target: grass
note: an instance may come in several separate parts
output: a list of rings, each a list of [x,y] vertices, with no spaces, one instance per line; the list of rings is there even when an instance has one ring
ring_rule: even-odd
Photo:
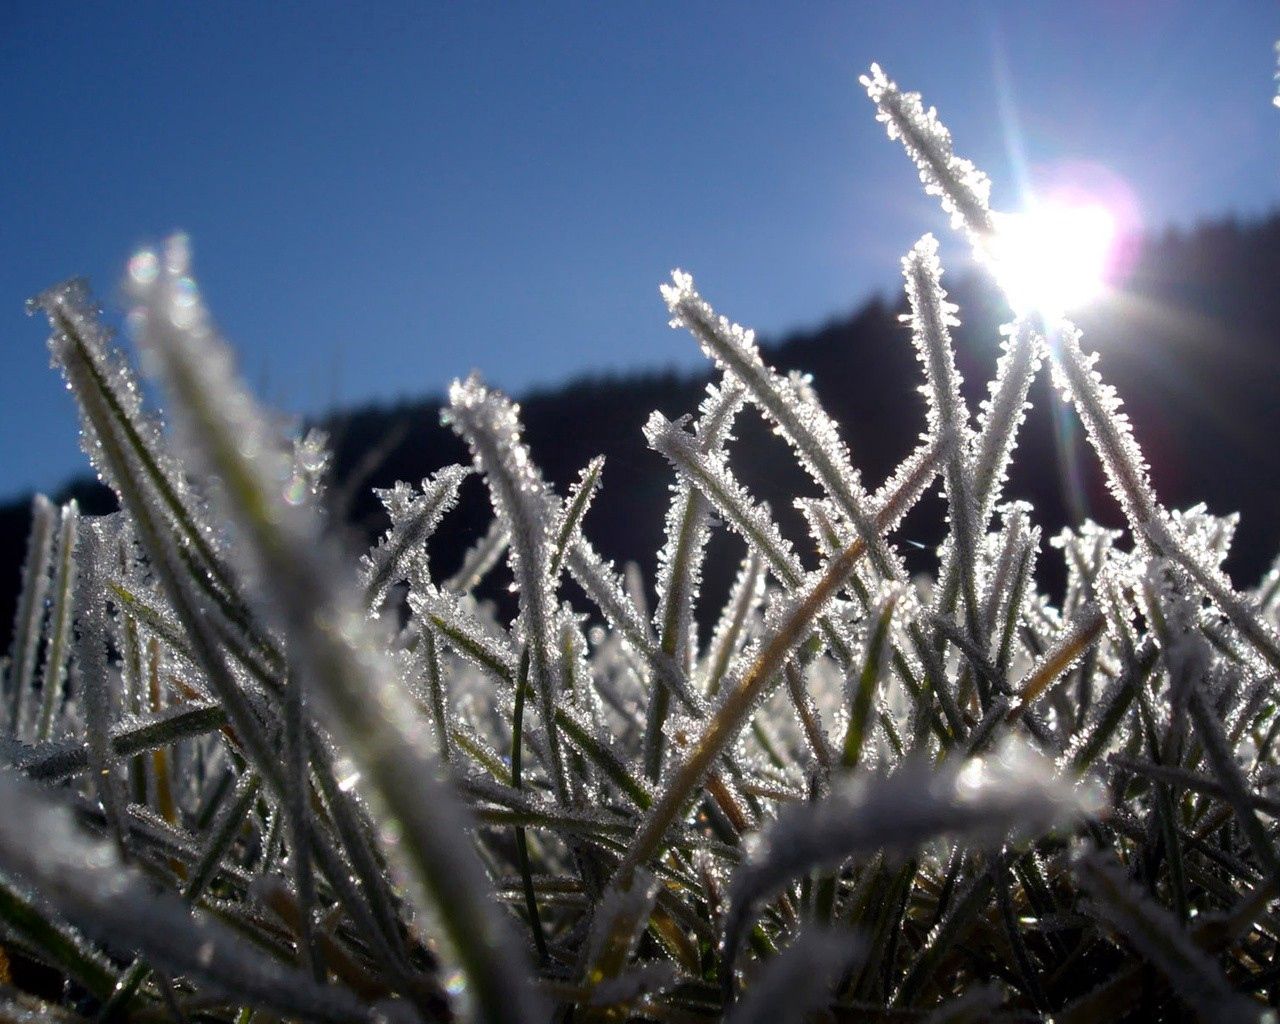
[[[594,459],[566,496],[547,484],[522,438],[518,407],[477,378],[455,382],[443,418],[467,443],[474,461],[381,493],[390,529],[359,564],[339,549],[326,520],[324,438],[286,439],[241,383],[194,286],[185,238],[130,261],[131,328],[173,420],[162,424],[79,283],[59,285],[32,301],[51,321],[50,349],[79,405],[87,454],[124,511],[95,520],[38,499],[3,698],[9,769],[0,776],[0,934],[9,964],[0,999],[8,1019],[250,1021],[800,1021],[818,1015],[843,1021],[1275,1020],[1280,860],[1275,831],[1279,570],[1248,592],[1221,573],[1235,520],[1162,506],[1129,423],[1070,322],[1036,312],[1012,321],[978,415],[969,410],[956,368],[936,243],[927,235],[902,261],[929,411],[922,440],[879,487],[868,486],[808,384],[765,365],[751,333],[717,314],[682,272],[663,291],[674,325],[688,329],[720,374],[692,419],[650,418],[644,436],[675,473],[653,610],[588,540],[590,506],[606,467]],[[1031,381],[1045,363],[1078,414],[1128,522],[1128,539],[1086,522],[1054,539],[1069,571],[1066,597],[1056,605],[1036,588],[1042,538],[1031,508],[1003,495]],[[936,115],[874,68],[863,81],[881,119],[981,260],[989,261],[996,226],[983,174],[958,156]],[[749,405],[771,422],[818,490],[800,503],[813,535],[799,548],[734,475],[733,421]],[[473,472],[491,492],[494,519],[459,573],[444,579],[427,556],[427,541]],[[915,502],[940,482],[949,527],[932,579],[909,580],[892,535]],[[700,569],[709,535],[723,527],[738,537],[743,567],[709,637],[699,636]],[[516,613],[504,620],[474,590],[505,554],[515,579]]]

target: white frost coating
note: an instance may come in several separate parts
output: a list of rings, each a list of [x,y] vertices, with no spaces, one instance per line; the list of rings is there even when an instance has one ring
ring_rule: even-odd
[[[444,589],[461,594],[469,593],[497,563],[505,552],[510,540],[510,531],[505,523],[495,517],[486,533],[467,550],[457,571],[443,585]]]
[[[435,531],[444,515],[456,504],[459,487],[470,471],[465,466],[447,466],[423,481],[419,489],[398,482],[393,488],[375,491],[389,514],[391,525],[374,549],[361,559],[361,575],[370,607],[375,609],[384,601],[391,586],[405,580],[426,557],[426,543]]]
[[[725,522],[762,556],[778,580],[790,590],[800,585],[804,575],[804,569],[790,542],[784,538],[765,507],[755,502],[729,470],[723,452],[707,453],[702,450],[693,436],[655,410],[644,427],[645,437],[651,448],[663,455],[681,475],[688,478],[708,499]]]
[[[912,326],[912,338],[918,359],[925,371],[926,385],[921,389],[928,400],[929,433],[936,437],[950,433],[962,459],[966,461],[972,440],[969,412],[961,391],[962,378],[956,366],[950,328],[959,326],[958,306],[949,301],[941,283],[942,268],[938,256],[938,244],[932,234],[925,234],[901,262],[911,312],[901,318]]]
[[[1101,805],[1101,794],[1058,777],[1051,762],[1020,741],[1010,740],[990,756],[946,763],[941,769],[920,761],[904,764],[887,776],[859,775],[840,784],[822,802],[784,807],[734,876],[725,938],[726,958],[731,961],[754,903],[801,873],[816,868],[833,869],[848,857],[877,851],[908,852],[938,836],[962,836],[974,843],[1000,843],[1011,831],[1028,838],[1097,812]]]
[[[23,726],[24,706],[32,687],[40,637],[45,611],[45,598],[49,587],[51,558],[54,542],[54,506],[44,494],[37,494],[32,503],[32,517],[15,616],[10,657],[5,680],[6,688],[5,718],[9,733],[21,732]]]
[[[850,529],[834,504],[827,499],[805,497],[795,499],[794,505],[804,518],[817,553],[822,558],[829,558],[847,539]]]
[[[120,847],[126,850],[126,828],[118,777],[113,765],[110,735],[114,721],[114,679],[108,661],[106,606],[101,600],[102,580],[112,560],[115,537],[110,529],[111,520],[99,519],[90,523],[78,538],[72,549],[76,560],[74,597],[76,628],[76,640],[74,650],[78,686],[85,713],[88,759],[93,784]],[[73,523],[79,516],[72,504],[68,518]],[[51,716],[54,697],[48,705]],[[74,528],[69,537],[77,537]]]
[[[925,368],[926,384],[922,389],[928,400],[928,434],[945,447],[944,478],[951,530],[944,560],[943,578],[958,570],[970,637],[976,641],[980,629],[978,599],[981,571],[977,550],[979,538],[978,511],[975,502],[974,468],[970,455],[972,440],[969,412],[960,390],[961,378],[956,366],[949,328],[960,324],[955,315],[957,307],[948,301],[941,284],[941,267],[937,254],[937,241],[926,234],[903,260],[903,271],[911,313],[904,318],[912,324],[912,335],[918,358]]]
[[[589,543],[580,538],[571,548],[567,560],[571,574],[601,611],[613,627],[619,630],[633,647],[642,652],[656,649],[656,644],[646,620],[628,592],[622,575],[613,564],[604,560]]]
[[[588,645],[584,630],[589,617],[575,613],[571,605],[562,601],[557,612],[557,632],[563,675],[564,686],[567,697],[588,714],[594,716],[600,713],[597,693],[591,685],[592,675]]]
[[[178,234],[169,240],[162,254],[150,254],[157,270],[153,276],[133,272],[126,284],[134,301],[128,320],[147,366],[173,395],[199,394],[199,402],[174,402],[175,426],[183,457],[200,471],[224,509],[239,505],[249,489],[271,496],[274,526],[300,545],[314,544],[321,530],[313,509],[286,500],[293,473],[293,452],[271,418],[258,407],[236,376],[231,350],[217,335],[191,273],[191,255],[186,237]],[[237,543],[229,546],[239,568],[253,579],[265,568],[253,556],[255,544]],[[208,441],[208,435],[215,424],[224,431],[225,450],[216,450]],[[141,253],[130,266],[139,265]]]
[[[256,598],[263,613],[282,627],[298,671],[308,691],[317,699],[335,736],[344,741],[361,770],[361,786],[400,837],[383,848],[413,897],[423,909],[435,908],[467,973],[481,1013],[491,1022],[539,1019],[542,1003],[529,985],[503,919],[488,899],[485,877],[468,838],[470,818],[437,776],[428,738],[429,727],[398,684],[386,642],[369,620],[350,569],[320,537],[320,522],[312,507],[288,504],[280,485],[286,479],[290,461],[232,371],[229,352],[213,330],[189,276],[189,256],[184,238],[172,240],[154,280],[133,282],[136,307],[130,316],[177,406],[181,433],[197,464],[222,482],[217,492],[240,536],[239,547],[257,585]]]
[[[478,376],[473,375],[465,380],[455,380],[449,391],[449,402],[441,418],[471,445],[477,468],[489,478],[495,510],[513,532],[511,559],[522,587],[527,576],[530,591],[546,586],[532,577],[540,561],[545,560],[549,543],[547,517],[548,489],[522,438],[518,407],[502,394],[485,386]]]
[[[1105,623],[1103,614],[1096,604],[1086,602],[1065,625],[1054,630],[1053,643],[1029,668],[1023,680],[1013,712],[1020,715],[1024,713],[1077,664],[1096,640],[1096,636]]]
[[[1141,577],[1136,560],[1130,554],[1116,552],[1111,554],[1096,576],[1093,588],[1098,603],[1106,618],[1107,635],[1111,646],[1108,652],[1125,659],[1137,649],[1137,634],[1134,627],[1138,609],[1136,593],[1140,589]]]
[[[549,613],[553,587],[549,572],[537,573],[536,565],[550,558],[552,524],[558,520],[560,503],[543,480],[520,437],[518,407],[496,392],[491,392],[474,377],[465,382],[456,382],[451,392],[451,407],[443,414],[447,422],[466,437],[481,469],[488,474],[490,465],[502,468],[490,489],[498,516],[510,532],[512,548],[523,545],[526,557],[520,561],[513,549],[511,558],[521,599],[522,616],[527,605],[542,630],[530,625],[530,637],[538,637],[549,653],[555,648]],[[591,544],[576,529],[567,540],[566,564],[571,574],[608,620],[648,662],[663,685],[667,685],[688,708],[698,705],[677,665],[658,650],[647,621],[629,595],[619,573],[596,553]],[[555,689],[550,678],[552,666],[548,661],[547,687],[542,692],[544,718],[550,707],[549,700]]]
[[[413,583],[408,598],[411,611],[430,628],[434,628],[457,653],[479,668],[513,680],[518,660],[518,655],[508,635],[489,619],[476,614],[472,602],[451,592],[438,589],[427,580],[418,579]]]
[[[1270,618],[1274,626],[1277,610],[1280,606],[1280,555],[1275,560],[1255,591],[1254,596],[1264,614]]]
[[[833,990],[840,980],[864,955],[866,945],[854,932],[813,926],[803,932],[779,954],[771,958],[751,981],[745,995],[732,1009],[726,1019],[727,1024],[776,1024],[780,1021],[802,1021],[820,1013],[830,1002]]]
[[[1113,495],[1126,515],[1136,540],[1146,544],[1160,508],[1150,482],[1147,464],[1134,437],[1128,417],[1121,409],[1122,403],[1113,386],[1105,383],[1094,367],[1098,357],[1096,352],[1086,357],[1080,347],[1080,332],[1072,323],[1061,321],[1050,348],[1055,355],[1052,366],[1054,381],[1066,399],[1074,404],[1080,415],[1092,444],[1103,466]]]
[[[1186,1000],[1205,1021],[1260,1021],[1265,1020],[1263,1007],[1235,991],[1216,961],[1199,948],[1172,914],[1150,900],[1115,861],[1113,853],[1096,850],[1081,850],[1074,861],[1075,872],[1091,897],[1086,904],[1088,912],[1118,931],[1133,948],[1162,972],[1182,999]]]
[[[284,966],[211,915],[189,909],[176,895],[158,892],[147,878],[123,861],[108,843],[90,836],[75,825],[67,808],[51,803],[47,794],[0,772],[0,860],[7,874],[19,877],[36,888],[89,935],[118,948],[135,951],[177,973],[203,978],[217,987],[255,999],[285,1015],[297,1014],[318,1021],[346,1024],[354,1020],[374,1020],[373,1014],[348,992],[330,987],[321,988],[300,971]]]
[[[929,488],[936,476],[945,453],[945,446],[935,439],[925,441],[909,454],[877,490],[871,499],[876,525],[881,532],[886,534],[894,530]],[[905,573],[896,573],[900,578]]]
[[[1256,654],[1254,672],[1280,670],[1280,634],[1250,596],[1238,594],[1226,574],[1212,563],[1204,564],[1193,555],[1174,543],[1165,543],[1169,558],[1199,587],[1204,591],[1230,623],[1233,629],[1252,646]]]
[[[34,723],[21,723],[24,735],[32,735],[38,741],[50,739],[55,715],[65,695],[74,605],[94,615],[104,614],[99,608],[100,594],[95,590],[90,591],[87,605],[82,592],[77,599],[77,544],[81,517],[75,500],[62,507],[58,532],[51,611],[40,684],[40,712]]]
[[[689,689],[687,677],[675,660],[661,652],[647,619],[628,592],[626,584],[612,564],[605,561],[584,538],[579,537],[568,553],[568,567],[575,580],[631,649],[642,657],[655,682],[668,687],[686,708],[698,714],[703,710],[701,699]]]
[[[30,313],[38,309],[47,315],[52,329],[48,344],[54,365],[60,369],[69,387],[79,396],[90,389],[100,396],[113,417],[111,425],[95,423],[88,413],[89,403],[80,397],[81,445],[101,480],[120,494],[120,484],[105,455],[98,428],[110,429],[128,457],[135,462],[154,490],[147,493],[162,521],[170,521],[183,530],[194,530],[207,545],[216,549],[220,540],[211,526],[202,496],[193,491],[180,463],[165,439],[164,425],[159,416],[145,411],[141,383],[101,321],[84,280],[74,279],[40,293],[27,304]]]
[[[1206,565],[1192,553],[1184,551],[1168,527],[1165,514],[1150,483],[1147,465],[1114,389],[1093,370],[1096,354],[1086,357],[1080,350],[1078,329],[1069,321],[1059,320],[1049,348],[1056,384],[1075,406],[1138,544],[1144,549],[1173,558],[1195,579],[1272,669],[1280,668],[1280,639],[1248,601],[1235,592],[1231,584],[1212,564]],[[899,138],[919,167],[928,192],[939,194],[955,225],[964,229],[980,260],[988,260],[986,240],[991,236],[991,217],[987,208],[988,180],[968,162],[954,157],[949,135],[932,110],[925,112],[917,94],[903,93],[875,65],[862,80],[892,138]]]
[[[992,510],[1000,500],[1019,429],[1030,406],[1027,399],[1031,383],[1040,366],[1041,343],[1028,320],[1020,320],[1002,328],[1002,355],[998,361],[995,379],[988,385],[989,397],[982,401],[977,434],[973,440],[974,480],[975,496],[979,509],[977,525],[980,530],[985,529]]]
[[[798,373],[784,377],[763,363],[753,332],[718,315],[695,289],[691,275],[676,269],[672,274],[673,283],[660,288],[672,317],[672,327],[688,327],[707,354],[725,373],[740,382],[754,402],[791,446],[802,466],[830,494],[867,543],[873,565],[886,576],[896,576],[889,548],[873,528],[868,508],[868,498],[836,424],[823,409],[807,379]]]
[[[675,964],[667,961],[646,961],[641,966],[630,968],[615,976],[601,981],[592,990],[588,1003],[594,1007],[615,1007],[635,1002],[643,997],[669,989],[679,981],[679,973]]]
[[[1240,519],[1239,513],[1233,513],[1223,516],[1212,515],[1203,502],[1184,510],[1170,509],[1167,514],[1167,525],[1183,551],[1203,565],[1220,569],[1228,554]]]
[[[679,662],[688,674],[696,640],[693,610],[700,588],[702,554],[710,534],[710,520],[706,500],[682,478],[673,486],[664,526],[666,540],[658,555],[657,598],[654,621],[665,651]]]
[[[648,871],[640,869],[623,886],[616,881],[607,888],[595,906],[585,950],[586,960],[591,966],[591,971],[607,978],[618,973],[622,964],[629,960],[643,934],[655,904],[658,892],[659,881]]]
[[[1095,581],[1100,573],[1109,563],[1122,536],[1122,532],[1102,527],[1091,520],[1087,520],[1076,529],[1065,528],[1049,541],[1050,545],[1063,551],[1067,568],[1067,588],[1062,607],[1065,613],[1070,614],[1082,604],[1095,598]]]
[[[656,585],[658,597],[655,622],[665,653],[675,658],[687,675],[691,672],[697,641],[693,614],[701,583],[701,572],[712,524],[709,504],[706,499],[682,478],[675,486],[666,516],[665,543],[659,552]],[[731,438],[733,421],[746,399],[741,387],[728,379],[723,386],[709,385],[707,397],[702,402],[694,430],[703,454],[719,452]]]
[[[1026,584],[1034,578],[1034,566],[1040,540],[1040,528],[1031,524],[1031,506],[1022,502],[1011,502],[998,509],[1003,525],[1002,533],[988,535],[988,540],[998,545],[989,561],[992,565],[985,581],[985,588],[982,596],[983,620],[988,630],[996,630],[996,624],[1008,621],[1014,626],[1024,618],[1029,590]]]
[[[950,215],[952,228],[964,230],[972,244],[978,249],[992,230],[989,202],[991,183],[987,176],[969,161],[954,155],[950,133],[940,121],[934,108],[925,109],[919,93],[901,91],[897,85],[889,80],[879,65],[875,64],[859,80],[878,109],[877,119],[885,125],[889,138],[899,140],[917,167],[927,194],[939,196],[944,210]]]
[[[743,559],[726,603],[714,629],[703,670],[703,690],[710,696],[714,695],[727,675],[736,670],[735,660],[745,641],[750,635],[750,626],[758,616],[764,598],[766,573],[764,563],[759,553],[751,549]]]
[[[596,456],[580,471],[578,480],[570,487],[568,495],[554,519],[551,535],[554,539],[553,554],[549,570],[554,578],[558,578],[566,554],[582,536],[582,522],[589,510],[599,489],[605,460],[603,456]]]
[[[695,289],[692,275],[680,270],[673,270],[671,284],[660,285],[660,291],[671,315],[671,326],[688,328],[699,342],[708,358],[713,359],[729,379],[738,379],[765,414],[776,420],[789,420],[798,414],[806,421],[806,434],[816,440],[820,452],[799,451],[802,460],[816,455],[835,464],[841,474],[850,480],[856,479],[856,472],[850,464],[847,449],[834,422],[815,404],[812,390],[804,387],[803,378],[792,376],[784,377],[769,368],[762,360],[753,331],[720,316]],[[812,471],[821,484],[826,470]],[[787,437],[794,446],[798,439]]]
[[[520,605],[520,624],[530,648],[530,670],[543,727],[543,734],[553,762],[553,778],[559,797],[566,802],[570,797],[554,712],[559,674],[553,625],[554,591],[551,573],[553,514],[556,502],[523,441],[518,407],[503,395],[485,386],[475,374],[464,381],[454,381],[449,390],[449,402],[441,419],[469,444],[477,469],[485,475],[496,515],[507,523],[511,536],[509,555]]]
[[[687,709],[700,713],[702,706],[698,696],[689,689],[687,676],[674,659],[663,653],[651,631],[649,622],[629,590],[625,580],[612,564],[605,561],[585,538],[579,536],[568,552],[567,563],[571,575],[604,616],[610,627],[618,632],[631,650],[638,654],[655,682],[668,688]]]
[[[330,985],[360,995],[357,1015],[377,1014],[367,990],[425,1001],[419,1016],[521,1021],[544,1014],[503,923],[533,924],[550,947],[538,974],[580,1016],[667,1018],[689,1012],[687,981],[718,974],[746,988],[737,1021],[822,1012],[835,943],[806,929],[851,912],[892,881],[891,914],[911,913],[910,892],[944,878],[937,927],[894,927],[852,997],[942,1016],[984,1010],[953,998],[991,968],[978,946],[1011,948],[1018,960],[981,1005],[1039,1005],[1036,978],[1065,923],[1105,969],[1102,996],[1132,995],[1136,968],[1107,953],[1109,925],[1064,913],[1078,901],[1055,842],[1017,850],[1010,876],[983,844],[1001,844],[1000,807],[980,806],[990,746],[1027,732],[1073,776],[1108,754],[1149,744],[1202,757],[1203,765],[1169,769],[1138,757],[1114,758],[1109,813],[1088,829],[1134,864],[1163,825],[1157,789],[1119,784],[1133,774],[1194,791],[1206,825],[1237,819],[1227,845],[1183,844],[1181,886],[1170,846],[1151,898],[1179,906],[1176,920],[1139,923],[1153,942],[1235,938],[1267,908],[1280,868],[1269,827],[1280,735],[1274,707],[1280,569],[1243,597],[1222,574],[1236,519],[1153,507],[1133,546],[1088,522],[1060,539],[1069,582],[1060,608],[1034,585],[1038,532],[1025,505],[1000,505],[1005,471],[1044,344],[1038,319],[1014,323],[975,431],[965,410],[933,240],[925,238],[904,264],[931,409],[928,435],[874,495],[866,494],[807,378],[765,367],[751,334],[715,316],[683,277],[667,291],[677,313],[727,371],[696,422],[653,418],[648,438],[678,469],[656,581],[604,563],[581,530],[600,472],[596,460],[564,500],[543,482],[524,450],[516,407],[475,384],[483,443],[506,447],[489,482],[512,497],[454,580],[441,581],[421,549],[464,469],[383,492],[393,526],[359,572],[327,543],[317,495],[325,456],[317,438],[295,443],[245,395],[211,333],[181,243],[133,260],[134,322],[174,396],[178,435],[144,439],[94,369],[112,356],[87,305],[83,324],[46,296],[65,367],[126,510],[91,527],[110,557],[89,562],[75,602],[91,612],[71,696],[50,742],[2,744],[18,770],[59,787],[98,833],[111,833],[95,791],[118,770],[130,855],[160,868],[213,848],[173,822],[212,824],[227,840],[209,863],[218,912],[277,943],[286,938],[255,901],[315,917]],[[818,546],[819,573],[729,469],[752,451],[729,451],[721,439],[747,392],[821,485],[799,504]],[[255,1005],[288,1019],[327,1019],[291,981],[265,996],[259,978],[184,968],[193,953],[167,935],[141,1003],[166,994],[166,971],[183,974],[177,998],[207,1006]],[[942,471],[953,506],[939,579],[908,579],[884,538]],[[701,645],[691,618],[710,516],[748,538],[747,556],[709,644]],[[465,595],[513,538],[545,598],[544,631]],[[946,201],[955,200],[956,165],[934,119],[880,78],[869,81],[892,133],[913,134]],[[550,715],[525,714],[520,791],[509,763],[515,700],[538,644],[558,670]],[[731,868],[746,861],[741,877],[786,888],[759,922],[780,955],[732,958],[752,917],[750,887],[727,894]],[[18,834],[13,813],[0,815],[1,896],[24,901],[28,879],[7,845]],[[1033,804],[1005,818],[1032,825],[1042,806],[1035,769],[1010,765],[1000,793]],[[257,773],[279,812],[258,816],[239,792],[234,816],[214,812],[236,778]],[[375,573],[409,583],[408,608],[370,618],[364,596]],[[236,540],[237,573],[183,507],[212,499],[218,537]],[[561,558],[607,620],[590,624],[557,587]],[[1076,400],[1119,438],[1102,386],[1083,370]],[[85,900],[114,956],[139,926]],[[978,622],[958,624],[962,556],[971,560]],[[112,987],[111,964],[61,964],[96,994]],[[1204,870],[1236,883],[1241,901],[1227,913]],[[569,801],[562,800],[546,719],[559,731]],[[130,891],[135,878],[107,856],[101,879]],[[916,877],[883,848],[912,843]],[[952,827],[963,836],[950,857],[930,836]],[[307,845],[327,885],[305,880]],[[823,722],[845,735],[840,751],[828,751]],[[710,1014],[715,993],[701,989],[696,1010]],[[1231,985],[1256,967],[1243,960],[1231,967]],[[729,906],[728,957],[716,948]],[[58,899],[80,880],[49,880]],[[1200,744],[1178,743],[1190,724]]]

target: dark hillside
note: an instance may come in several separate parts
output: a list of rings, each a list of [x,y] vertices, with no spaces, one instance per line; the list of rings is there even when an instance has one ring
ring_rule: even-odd
[[[1088,349],[1102,352],[1100,369],[1125,399],[1163,501],[1177,508],[1203,501],[1215,512],[1241,511],[1242,519],[1230,568],[1240,586],[1253,583],[1280,547],[1280,327],[1280,216],[1255,224],[1213,223],[1186,233],[1167,233],[1147,244],[1124,294],[1080,317]],[[587,520],[587,531],[604,554],[619,561],[635,557],[649,570],[660,542],[669,474],[661,459],[645,447],[640,428],[655,407],[673,418],[695,409],[708,378],[668,373],[580,380],[524,396],[522,406],[529,443],[548,477],[563,489],[594,454],[607,455],[604,486]],[[816,389],[841,425],[869,486],[874,486],[913,445],[924,423],[918,368],[896,303],[873,299],[854,314],[766,346],[773,365],[812,374]],[[367,539],[383,527],[369,487],[414,480],[465,455],[459,442],[438,424],[438,397],[390,407],[366,407],[327,418],[336,449],[335,499],[339,514]],[[1043,524],[1065,525],[1077,503],[1098,520],[1118,525],[1117,515],[1073,417],[1049,387],[1047,367],[1033,390],[1034,410],[1023,432],[1010,494],[1033,501]],[[754,416],[740,420],[734,467],[755,493],[769,500],[799,543],[804,539],[789,503],[793,495],[812,492],[783,447]],[[948,277],[964,326],[957,331],[959,356],[970,402],[975,406],[994,367],[1002,305],[982,281]],[[0,628],[7,630],[25,542],[26,502],[0,507]],[[472,480],[464,489],[463,508],[449,517],[437,540],[438,556],[447,568],[476,527],[487,521],[485,490]],[[733,542],[718,538],[707,587],[718,596],[739,553]],[[902,534],[912,552],[936,542],[938,528],[923,514],[908,520]],[[77,483],[74,490],[95,511],[110,501],[98,485]]]

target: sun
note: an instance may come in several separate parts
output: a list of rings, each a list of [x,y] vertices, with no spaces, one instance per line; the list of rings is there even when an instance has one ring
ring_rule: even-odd
[[[996,231],[986,250],[996,278],[1016,313],[1023,315],[1035,313],[1051,320],[1076,311],[1103,295],[1109,287],[1108,276],[1114,265],[1119,233],[1116,217],[1101,201],[1044,200],[1031,203],[1021,212],[995,215]]]

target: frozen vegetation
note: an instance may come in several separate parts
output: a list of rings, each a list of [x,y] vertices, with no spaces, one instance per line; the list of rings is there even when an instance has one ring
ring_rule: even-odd
[[[0,1004],[4,1020],[373,1021],[779,1021],[1266,1020],[1280,992],[1280,845],[1276,837],[1280,566],[1253,590],[1239,590],[1221,571],[1236,519],[1162,506],[1121,405],[1071,322],[1034,312],[1008,323],[985,401],[968,408],[951,345],[958,310],[946,299],[935,240],[927,235],[903,259],[909,331],[922,367],[928,417],[889,479],[868,481],[806,379],[767,366],[750,331],[719,315],[681,271],[662,290],[674,326],[690,332],[720,375],[692,416],[635,425],[674,474],[654,606],[589,540],[591,500],[609,474],[595,459],[566,494],[555,492],[522,439],[519,407],[477,378],[454,382],[443,419],[468,444],[473,462],[380,493],[391,526],[358,565],[339,551],[322,513],[327,457],[323,436],[289,439],[244,388],[202,302],[183,237],[131,260],[127,285],[139,361],[166,396],[167,421],[148,409],[133,367],[112,344],[82,283],[59,284],[32,301],[51,323],[51,355],[79,404],[85,450],[124,511],[94,520],[38,497],[4,692],[5,759],[0,779],[0,933],[9,964]],[[1088,523],[1045,539],[1030,508],[1003,493],[1032,378],[1046,370],[1077,413],[1129,525],[1125,535]],[[863,81],[881,120],[981,261],[991,262],[998,225],[985,175],[957,155],[938,116],[873,68]],[[812,536],[789,539],[735,475],[734,422],[748,406],[769,421],[814,483],[798,502]],[[435,571],[426,543],[472,474],[492,495],[493,522],[452,577]],[[930,579],[908,577],[894,527],[935,486],[946,495],[948,532]],[[700,569],[711,530],[735,534],[742,568],[719,616],[698,612]],[[473,592],[503,558],[515,582],[510,621]],[[1056,604],[1037,588],[1038,559],[1065,559],[1068,588]]]

